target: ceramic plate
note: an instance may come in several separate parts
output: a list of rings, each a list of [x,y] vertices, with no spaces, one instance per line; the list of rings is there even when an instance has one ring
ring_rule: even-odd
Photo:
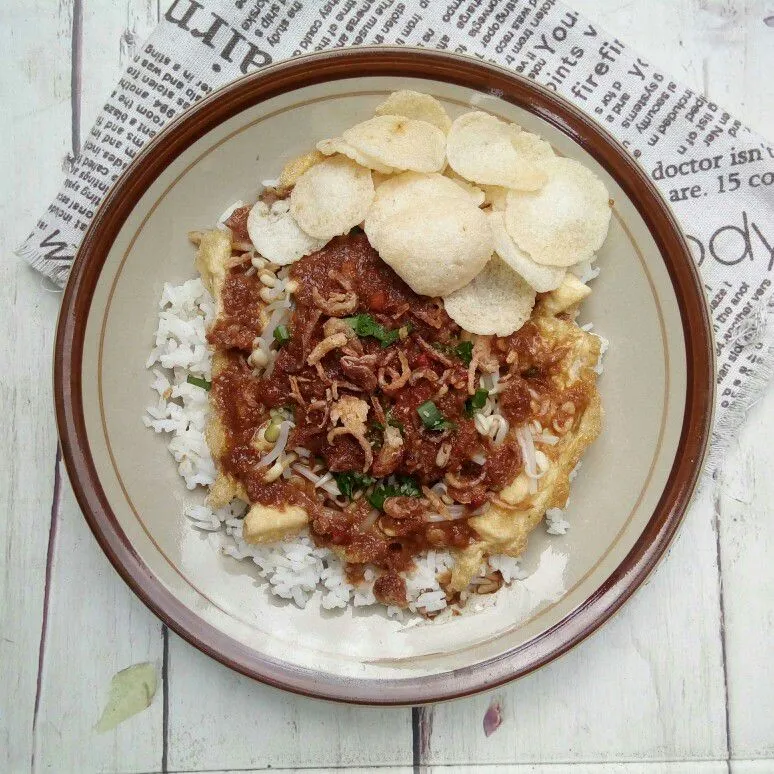
[[[55,372],[57,415],[66,464],[81,507],[102,548],[129,585],[161,619],[196,646],[234,669],[274,685],[319,697],[363,703],[419,703],[458,696],[494,686],[543,665],[589,635],[626,600],[658,562],[675,533],[698,478],[709,434],[714,380],[710,325],[702,289],[685,243],[668,208],[628,153],[562,98],[504,70],[469,59],[439,53],[385,48],[337,52],[294,60],[240,80],[197,105],[155,138],[113,188],[88,231],[66,290],[58,331]],[[184,505],[204,496],[186,490],[163,438],[144,428],[140,418],[154,398],[145,362],[151,345],[162,284],[195,277],[187,231],[211,225],[230,202],[255,198],[261,180],[275,177],[285,161],[368,116],[389,91],[408,87],[435,95],[453,116],[475,107],[506,118],[544,136],[560,154],[581,160],[605,181],[614,203],[610,234],[598,258],[602,272],[580,318],[611,341],[599,388],[607,416],[602,435],[588,452],[572,491],[569,534],[555,538],[538,529],[532,536],[523,563],[531,578],[499,593],[495,604],[442,623],[405,626],[374,611],[323,612],[313,603],[302,610],[269,596],[253,565],[225,557],[217,549],[219,536],[196,531],[182,514]]]

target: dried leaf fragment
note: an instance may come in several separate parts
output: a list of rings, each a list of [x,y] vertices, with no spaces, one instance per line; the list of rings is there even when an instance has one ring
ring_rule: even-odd
[[[104,733],[113,729],[129,718],[148,708],[152,703],[157,687],[157,677],[155,664],[145,662],[130,666],[116,673],[111,680],[108,701],[95,728],[98,733]]]

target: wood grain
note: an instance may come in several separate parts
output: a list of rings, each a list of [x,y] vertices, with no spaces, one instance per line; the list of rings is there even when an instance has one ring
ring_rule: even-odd
[[[755,760],[734,760],[730,761],[729,774],[770,774],[772,768],[771,759],[757,759]]]
[[[293,695],[263,685],[234,673],[201,653],[175,635],[170,633],[169,686],[169,767],[171,771],[208,770],[223,766],[225,753],[232,768],[305,767],[324,766],[337,767],[411,764],[412,758],[411,712],[405,708],[382,709],[334,704]]]
[[[35,739],[35,770],[128,772],[159,770],[163,756],[162,691],[149,709],[106,734],[97,734],[93,728],[107,699],[110,682],[116,672],[138,662],[152,661],[161,672],[163,651],[161,624],[126,588],[99,549],[82,516],[65,475],[61,500],[54,512],[58,527],[49,577],[48,600]],[[70,79],[75,90],[71,99],[73,145],[86,135],[109,89],[123,66],[120,43],[129,19],[145,18],[146,23],[140,34],[148,34],[155,20],[144,17],[146,2],[124,2],[119,3],[74,5],[75,28],[71,43],[71,57],[74,69]],[[74,744],[62,744],[62,740],[79,740]],[[45,328],[53,331],[53,318]]]
[[[162,726],[163,698],[161,680],[151,707],[119,725],[115,730],[99,734],[94,729],[107,700],[111,679],[117,672],[136,663],[153,662],[160,674],[162,663],[161,624],[124,585],[99,549],[80,512],[69,484],[64,482],[59,532],[54,558],[46,637],[46,657],[43,663],[36,741],[36,771],[66,772],[86,772],[106,770],[114,773],[160,771],[163,749]]]
[[[346,767],[346,774],[373,774],[378,771],[387,772],[390,774],[414,774],[414,769],[410,766],[397,766],[387,768],[380,767],[376,768],[372,767]],[[336,774],[342,772],[343,768],[339,767],[308,768],[275,768],[271,769],[273,774]],[[197,774],[249,774],[252,772],[263,772],[267,769],[230,769],[226,770],[220,769],[203,772],[197,771]],[[467,770],[476,771],[475,767]],[[182,772],[179,774],[188,774]]]
[[[508,766],[508,774],[565,774],[569,771],[573,774],[728,774],[728,767],[725,761],[693,761],[689,762],[671,761],[658,762],[635,761],[624,763],[574,763],[570,765],[565,763],[551,764],[517,764]],[[502,766],[472,765],[459,766],[427,767],[426,774],[493,774],[502,771]]]
[[[729,452],[716,498],[716,513],[721,542],[731,748],[733,756],[739,758],[774,757],[774,665],[771,660],[771,641],[774,628],[774,524],[771,517],[774,488],[771,439],[774,432],[774,390],[770,390],[765,397],[752,411],[748,423]]]
[[[485,763],[530,762],[725,759],[726,753],[725,701],[721,655],[715,537],[712,527],[712,491],[707,489],[696,499],[675,542],[660,568],[619,614],[592,637],[555,663],[494,693],[435,707],[427,763],[459,764],[470,761]],[[501,703],[503,723],[495,733],[486,738],[481,721],[492,700]]]
[[[59,14],[50,14],[50,3],[38,0],[2,10],[0,42],[5,59],[1,90],[14,99],[5,98],[0,125],[0,167],[3,171],[3,194],[0,199],[3,228],[0,232],[0,328],[0,429],[6,445],[0,459],[0,659],[0,770],[11,772],[30,769],[40,638],[43,619],[46,561],[54,479],[56,444],[51,392],[50,355],[59,299],[39,277],[11,254],[60,185],[62,162],[70,148],[70,41],[71,7],[64,3]],[[41,17],[33,26],[27,19]]]

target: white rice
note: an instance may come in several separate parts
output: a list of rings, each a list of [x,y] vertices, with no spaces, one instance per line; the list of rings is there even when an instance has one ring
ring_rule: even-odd
[[[178,464],[178,470],[189,489],[214,483],[216,472],[204,435],[208,405],[207,391],[186,381],[189,376],[211,380],[211,354],[206,343],[205,329],[214,315],[214,306],[211,297],[199,278],[176,286],[165,283],[159,305],[159,321],[155,336],[155,344],[145,365],[152,370],[154,378],[151,386],[159,395],[157,403],[148,407],[143,418],[144,424],[158,433],[171,433],[168,448]]]
[[[188,488],[204,487],[214,483],[216,472],[204,435],[208,406],[208,391],[187,382],[189,376],[209,381],[211,377],[211,353],[206,342],[206,329],[214,317],[214,302],[199,278],[175,286],[165,283],[159,304],[158,323],[154,345],[146,364],[153,376],[151,387],[159,396],[155,404],[148,406],[142,421],[156,432],[170,434],[168,447]],[[325,609],[377,605],[372,586],[378,574],[374,568],[366,568],[363,582],[355,586],[347,580],[342,561],[332,550],[315,546],[307,531],[292,539],[266,545],[251,545],[242,540],[242,519],[247,507],[236,501],[229,506],[216,511],[204,504],[190,504],[183,511],[194,528],[219,534],[221,552],[238,560],[251,560],[272,593],[303,608],[314,598]],[[454,560],[449,551],[431,550],[415,560],[415,570],[405,575],[409,612],[436,615],[447,607],[446,596],[437,578],[453,568]],[[488,573],[499,571],[507,584],[527,577],[516,557],[490,556],[471,585],[479,585]],[[545,515],[548,534],[564,534],[569,527],[561,509],[552,509]],[[483,414],[495,425],[491,418],[500,416],[494,395]],[[497,376],[484,376],[481,385],[496,391]],[[387,606],[387,615],[400,618],[406,614],[400,608]],[[488,434],[496,435],[495,428],[487,426]]]
[[[591,261],[585,261],[570,267],[569,271],[577,277],[585,284],[596,278],[600,273],[600,268],[592,263]]]
[[[562,535],[566,534],[570,527],[570,523],[564,518],[564,510],[557,508],[551,508],[546,511],[545,517],[546,531],[552,535]]]

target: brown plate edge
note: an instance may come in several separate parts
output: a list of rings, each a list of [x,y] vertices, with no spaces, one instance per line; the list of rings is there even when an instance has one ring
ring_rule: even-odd
[[[715,382],[712,330],[701,279],[672,212],[649,179],[620,144],[562,97],[502,68],[467,57],[421,49],[377,47],[313,54],[272,66],[234,82],[188,109],[152,140],[122,174],[95,215],[78,252],[62,302],[55,343],[54,370],[55,409],[63,457],[79,505],[101,547],[125,582],[163,622],[199,649],[236,671],[271,685],[308,696],[361,704],[414,704],[451,699],[491,688],[540,668],[586,638],[619,609],[656,566],[675,535],[696,486],[710,439]],[[552,628],[514,650],[474,666],[427,677],[392,680],[364,680],[327,676],[323,685],[319,673],[263,657],[203,621],[161,585],[134,550],[112,512],[96,472],[87,441],[81,391],[83,342],[91,298],[109,249],[132,208],[169,162],[211,129],[250,106],[286,91],[326,81],[365,76],[416,77],[434,79],[494,94],[548,121],[584,148],[612,175],[643,217],[664,259],[678,300],[686,345],[687,379],[686,405],[678,450],[667,484],[648,524],[632,550],[594,594]]]

